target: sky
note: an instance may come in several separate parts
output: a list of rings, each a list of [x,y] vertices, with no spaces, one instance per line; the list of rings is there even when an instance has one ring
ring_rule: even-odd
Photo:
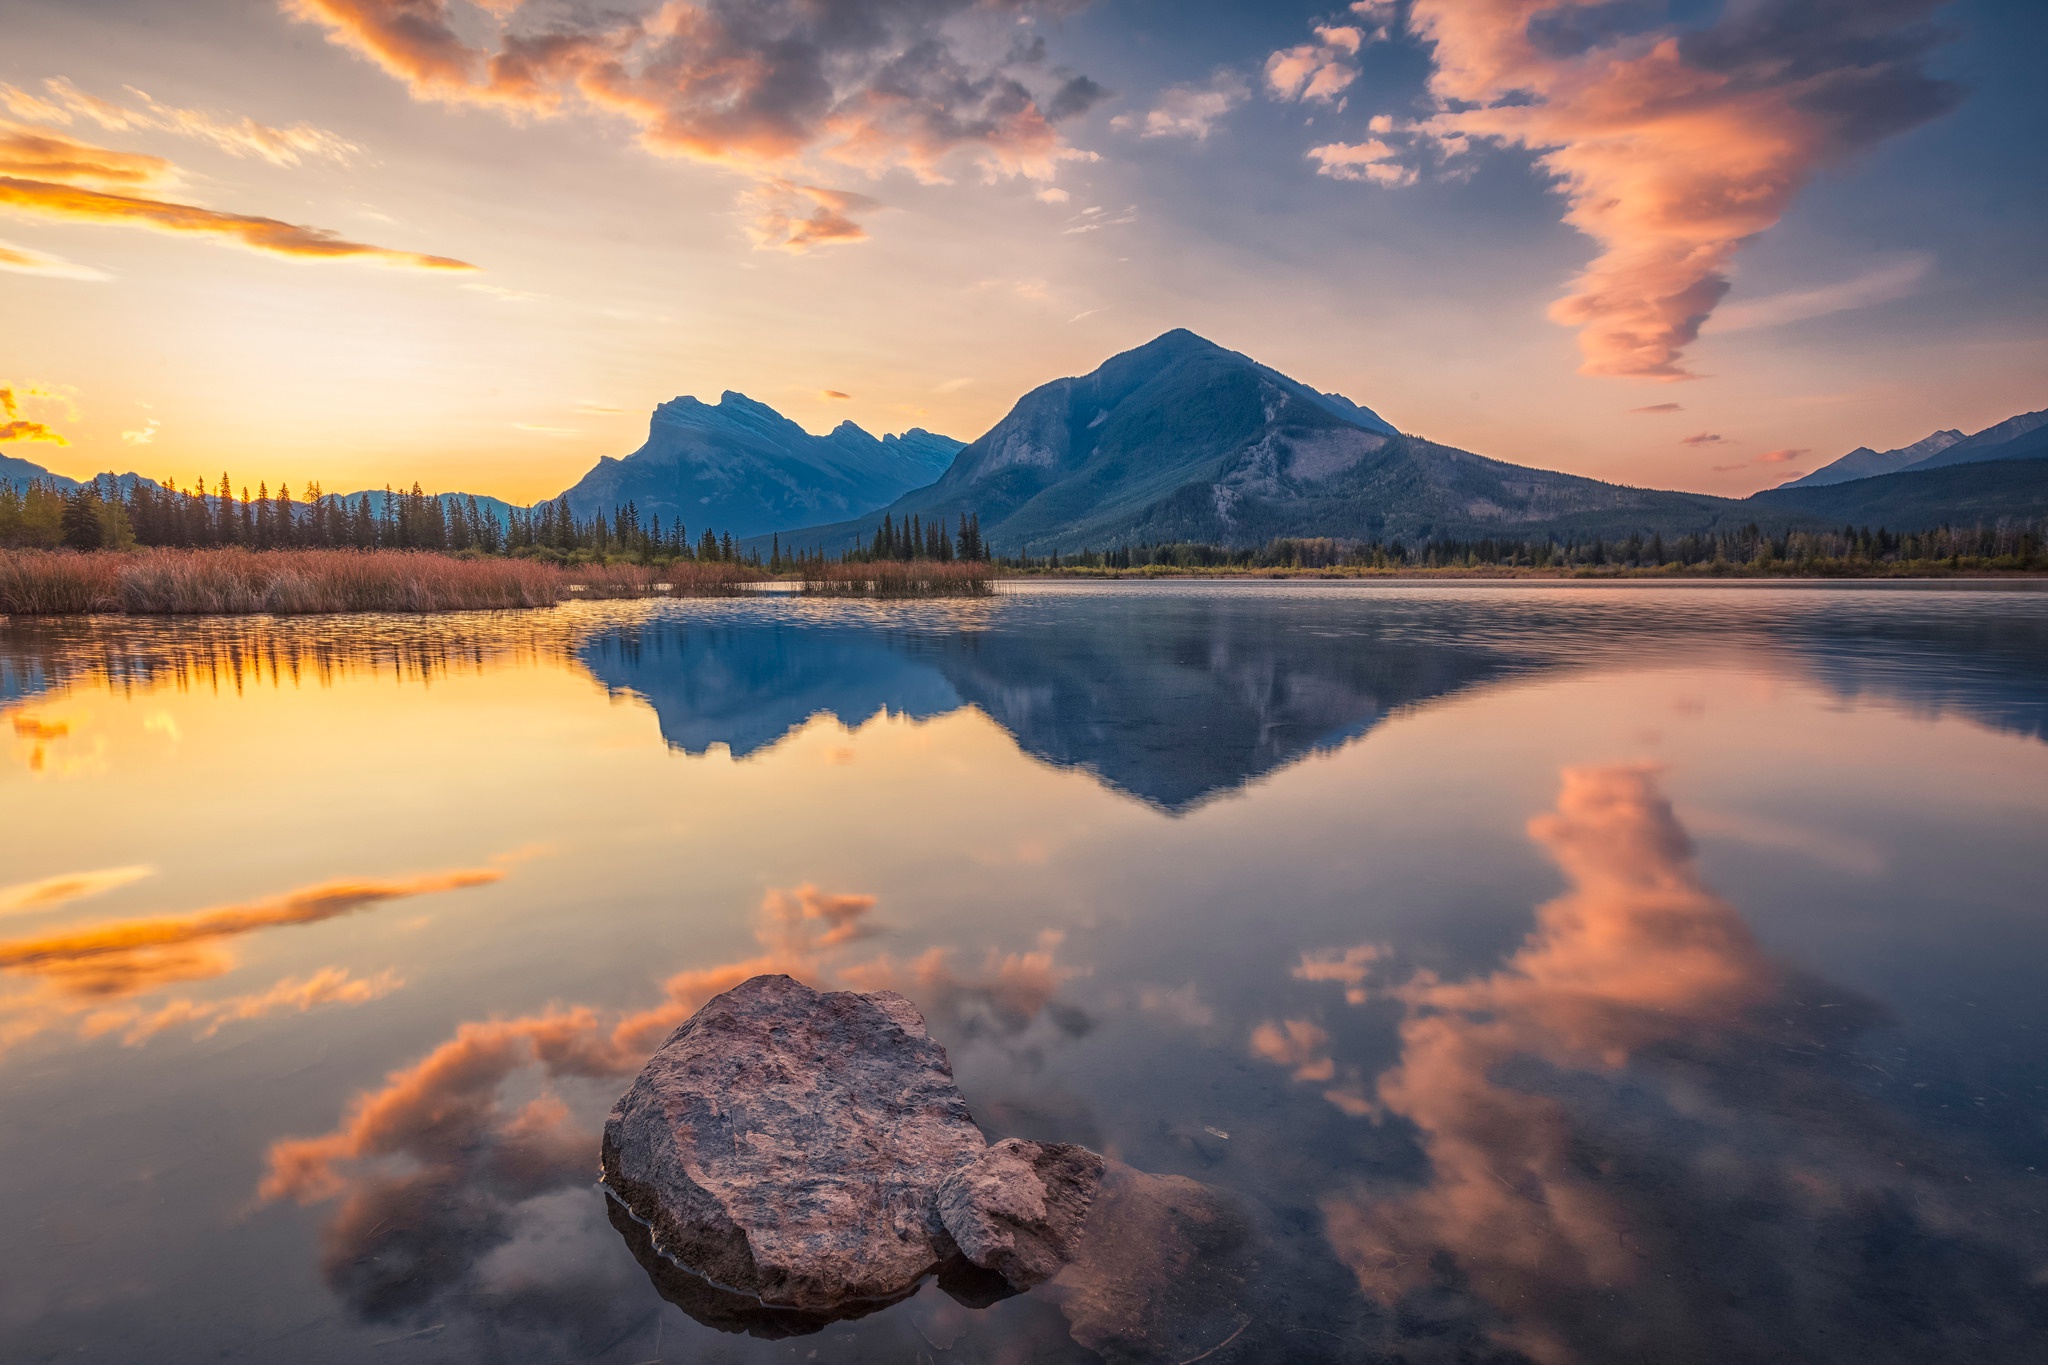
[[[0,15],[0,451],[76,477],[103,470],[341,492],[393,483],[535,501],[640,444],[655,403],[737,389],[821,433],[840,422],[977,437],[1029,389],[1180,326],[1374,409],[1405,431],[1503,459],[1624,482],[1738,495],[1794,478],[1861,444],[1885,450],[1952,426],[1969,432],[2048,403],[2048,97],[2036,75],[2048,14],[2038,0],[902,0],[5,0]]]

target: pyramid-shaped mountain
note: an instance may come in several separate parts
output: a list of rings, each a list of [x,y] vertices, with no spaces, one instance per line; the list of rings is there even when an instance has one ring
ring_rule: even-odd
[[[1731,500],[1631,488],[1492,460],[1400,433],[1380,416],[1342,397],[1326,394],[1185,330],[1176,330],[1111,359],[1089,375],[1056,380],[1027,393],[992,430],[962,449],[942,478],[872,515],[799,533],[797,543],[836,551],[867,538],[883,518],[980,516],[984,537],[1000,551],[1044,551],[1181,540],[1252,546],[1282,535],[1381,540],[1528,534],[1537,527],[1624,535],[1651,524],[1713,525],[1733,513]]]
[[[623,459],[605,458],[564,494],[577,516],[610,515],[631,501],[644,519],[659,516],[667,526],[679,519],[692,531],[707,528],[740,536],[758,535],[855,516],[886,505],[908,490],[930,484],[948,465],[962,443],[919,429],[877,438],[849,420],[825,436],[814,436],[770,407],[730,390],[714,406],[684,395],[656,407],[645,444]]]

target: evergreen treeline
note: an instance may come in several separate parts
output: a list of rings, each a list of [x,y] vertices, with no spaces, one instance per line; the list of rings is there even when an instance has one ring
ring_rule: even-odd
[[[226,474],[211,490],[203,481],[182,489],[172,480],[154,486],[137,480],[124,487],[109,474],[67,492],[46,479],[22,487],[0,482],[0,546],[123,550],[137,546],[187,547],[416,549],[453,553],[508,554],[554,560],[617,558],[739,562],[741,556],[730,533],[720,536],[707,527],[693,543],[680,519],[665,527],[658,515],[645,523],[631,502],[608,517],[576,518],[565,498],[528,510],[514,509],[504,524],[469,496],[458,502],[427,494],[416,484],[408,491],[343,497],[323,494],[318,484],[308,485],[301,500],[283,483],[274,496],[265,482],[252,497],[245,486],[238,497]]]
[[[1886,566],[1919,565],[2008,570],[2048,571],[2048,522],[1904,532],[1849,526],[1839,530],[1768,533],[1753,523],[1738,530],[1698,533],[1666,540],[1660,533],[1624,539],[1434,540],[1418,545],[1311,538],[1281,538],[1255,549],[1196,543],[1120,546],[1110,550],[1012,556],[998,560],[1002,566],[1021,569],[1333,569],[1373,570],[1491,568],[1731,571],[1735,572],[1850,573],[1881,571]]]
[[[612,559],[749,563],[780,573],[805,572],[828,561],[824,552],[785,552],[776,536],[768,559],[739,551],[732,536],[705,528],[693,540],[680,520],[643,519],[631,501],[608,516],[576,517],[565,498],[512,512],[504,523],[469,496],[456,503],[413,488],[345,498],[326,494],[314,483],[296,500],[288,486],[237,493],[225,474],[215,486],[120,482],[104,475],[74,491],[41,479],[22,487],[0,482],[0,546],[127,549],[135,546],[406,549],[537,558],[560,563]],[[980,561],[1014,569],[1170,570],[1346,569],[1360,571],[1511,569],[1820,573],[1869,573],[1906,565],[2003,570],[2048,571],[2048,522],[1904,532],[1850,526],[1826,531],[1767,532],[1758,526],[1672,537],[1433,540],[1418,544],[1282,537],[1256,549],[1183,542],[996,557],[982,538],[978,515],[965,514],[950,529],[944,519],[885,517],[867,544],[846,550],[839,563]]]
[[[849,550],[841,556],[841,562],[911,562],[923,560],[942,562],[964,561],[987,562],[991,556],[981,534],[979,518],[978,513],[959,516],[957,533],[949,530],[942,516],[927,523],[918,513],[901,522],[886,514],[867,546]]]

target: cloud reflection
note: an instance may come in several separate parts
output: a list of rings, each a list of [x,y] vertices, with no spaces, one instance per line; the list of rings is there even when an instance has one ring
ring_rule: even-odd
[[[326,1006],[363,1004],[399,989],[403,982],[389,972],[362,979],[331,965],[304,977],[285,977],[268,988],[216,1000],[173,999],[151,1007],[127,1003],[137,996],[176,985],[222,977],[237,967],[229,941],[265,930],[313,924],[395,900],[485,885],[502,879],[501,869],[473,867],[403,879],[330,881],[254,902],[217,906],[182,915],[103,921],[0,941],[0,973],[30,980],[32,989],[0,996],[0,1055],[37,1034],[74,1026],[84,1039],[115,1035],[133,1047],[179,1027],[209,1038],[231,1023]],[[0,912],[48,909],[140,879],[153,869],[130,867],[53,877],[0,890]]]
[[[1400,1062],[1379,1078],[1375,1095],[1327,1093],[1345,1112],[1399,1120],[1412,1129],[1428,1168],[1424,1183],[1400,1195],[1352,1187],[1322,1199],[1327,1238],[1369,1295],[1390,1305],[1459,1304],[1502,1344],[1543,1363],[1627,1357],[1651,1341],[1734,1342],[1769,1335],[1786,1358],[1836,1358],[1870,1349],[1876,1358],[1954,1358],[1933,1340],[1952,1328],[1915,1319],[1909,1301],[1876,1302],[1873,1287],[1899,1275],[1942,1285],[1944,1324],[1997,1319],[1976,1359],[1999,1359],[2027,1330],[2000,1307],[2026,1298],[2045,1260],[2020,1191],[1994,1192],[2000,1177],[1915,1131],[1869,1098],[1848,1046],[1880,1017],[1873,1005],[1772,963],[1733,907],[1702,884],[1690,841],[1646,766],[1567,769],[1556,808],[1530,822],[1529,832],[1565,873],[1567,891],[1538,909],[1535,929],[1498,972],[1455,983],[1426,972],[1373,993],[1401,1005]],[[1313,1082],[1337,1066],[1318,1025],[1255,1034],[1254,1050]],[[1875,1238],[1888,1248],[1884,1267],[1868,1259]],[[1630,1295],[1629,1315],[1611,1312],[1614,1293]]]

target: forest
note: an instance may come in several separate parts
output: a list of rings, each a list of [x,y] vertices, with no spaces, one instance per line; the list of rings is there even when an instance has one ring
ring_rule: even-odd
[[[1900,532],[1868,527],[1769,532],[1755,524],[1676,537],[1435,539],[1414,543],[1283,537],[1256,548],[1185,542],[998,555],[983,540],[978,515],[962,515],[952,527],[942,519],[885,517],[869,539],[833,557],[822,550],[790,551],[773,535],[767,552],[740,549],[731,533],[643,517],[630,501],[608,516],[577,517],[565,497],[498,518],[475,501],[408,490],[338,497],[310,484],[298,500],[287,485],[238,494],[225,474],[213,490],[104,476],[73,491],[39,480],[22,487],[0,482],[0,547],[73,550],[179,548],[416,550],[473,557],[506,556],[572,567],[612,563],[734,565],[821,582],[824,564],[977,563],[997,571],[1095,576],[1247,573],[1361,575],[1504,573],[1528,576],[1890,576],[1918,573],[2036,573],[2048,571],[2048,521]]]

